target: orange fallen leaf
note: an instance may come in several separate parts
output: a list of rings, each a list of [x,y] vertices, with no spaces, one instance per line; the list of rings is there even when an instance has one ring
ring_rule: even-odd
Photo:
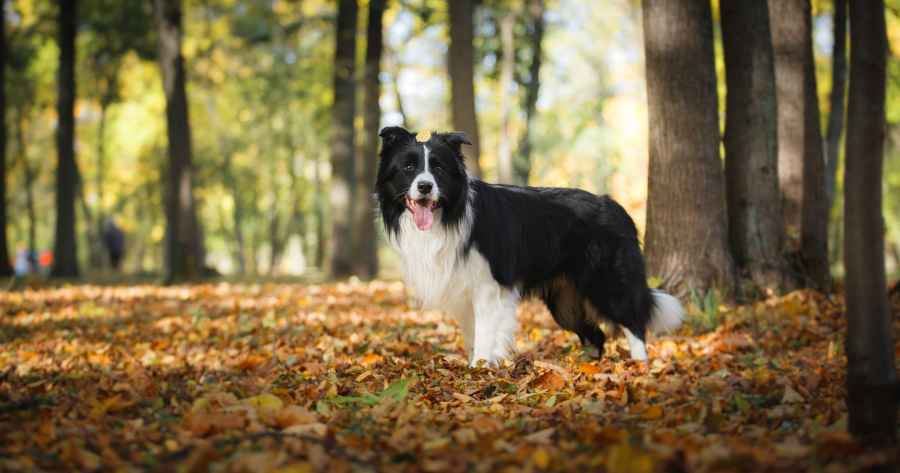
[[[384,360],[382,355],[371,353],[364,356],[360,361],[363,366],[367,366],[378,363]]]
[[[547,371],[539,377],[533,382],[535,386],[553,391],[557,391],[565,387],[565,379],[554,371]]]

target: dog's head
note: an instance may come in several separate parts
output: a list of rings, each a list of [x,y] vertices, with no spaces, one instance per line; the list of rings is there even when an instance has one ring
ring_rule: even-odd
[[[386,127],[380,133],[382,142],[376,187],[376,191],[385,225],[389,230],[396,231],[404,212],[409,212],[417,228],[422,231],[429,231],[436,220],[446,225],[458,222],[464,212],[466,196],[468,191],[468,178],[461,149],[462,144],[470,144],[463,133],[433,133],[427,142],[417,142],[415,135],[400,127]]]

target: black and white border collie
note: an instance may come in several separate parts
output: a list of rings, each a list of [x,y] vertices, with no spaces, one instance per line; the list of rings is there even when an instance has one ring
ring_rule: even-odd
[[[404,280],[426,308],[442,310],[454,316],[461,327],[468,359],[473,367],[480,359],[492,364],[510,355],[517,326],[516,307],[521,297],[536,296],[543,300],[559,326],[576,333],[582,342],[594,344],[602,356],[605,336],[597,324],[601,317],[621,325],[628,340],[632,359],[646,360],[645,332],[664,332],[679,327],[684,312],[677,299],[661,291],[649,289],[635,224],[623,208],[611,198],[575,189],[525,187],[484,183],[467,175],[461,145],[469,144],[463,133],[433,133],[425,143],[417,141],[415,135],[400,127],[385,127],[380,133],[382,144],[376,186],[376,196],[388,238],[401,257]]]

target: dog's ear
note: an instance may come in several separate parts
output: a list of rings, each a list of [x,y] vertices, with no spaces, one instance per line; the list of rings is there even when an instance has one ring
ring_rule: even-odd
[[[382,140],[382,150],[388,149],[402,143],[415,140],[416,133],[411,133],[402,127],[396,126],[390,126],[382,129],[379,134]]]
[[[458,156],[462,157],[461,145],[465,144],[472,145],[472,144],[468,139],[465,133],[461,132],[447,132],[445,133],[432,133],[432,139],[434,139],[442,141],[451,147]]]

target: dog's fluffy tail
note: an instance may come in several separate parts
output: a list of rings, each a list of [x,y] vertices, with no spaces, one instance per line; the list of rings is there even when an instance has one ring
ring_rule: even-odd
[[[653,298],[653,308],[651,314],[651,318],[648,329],[655,334],[667,333],[676,329],[681,325],[684,317],[684,310],[678,299],[667,293],[656,289],[651,289],[651,293]]]

